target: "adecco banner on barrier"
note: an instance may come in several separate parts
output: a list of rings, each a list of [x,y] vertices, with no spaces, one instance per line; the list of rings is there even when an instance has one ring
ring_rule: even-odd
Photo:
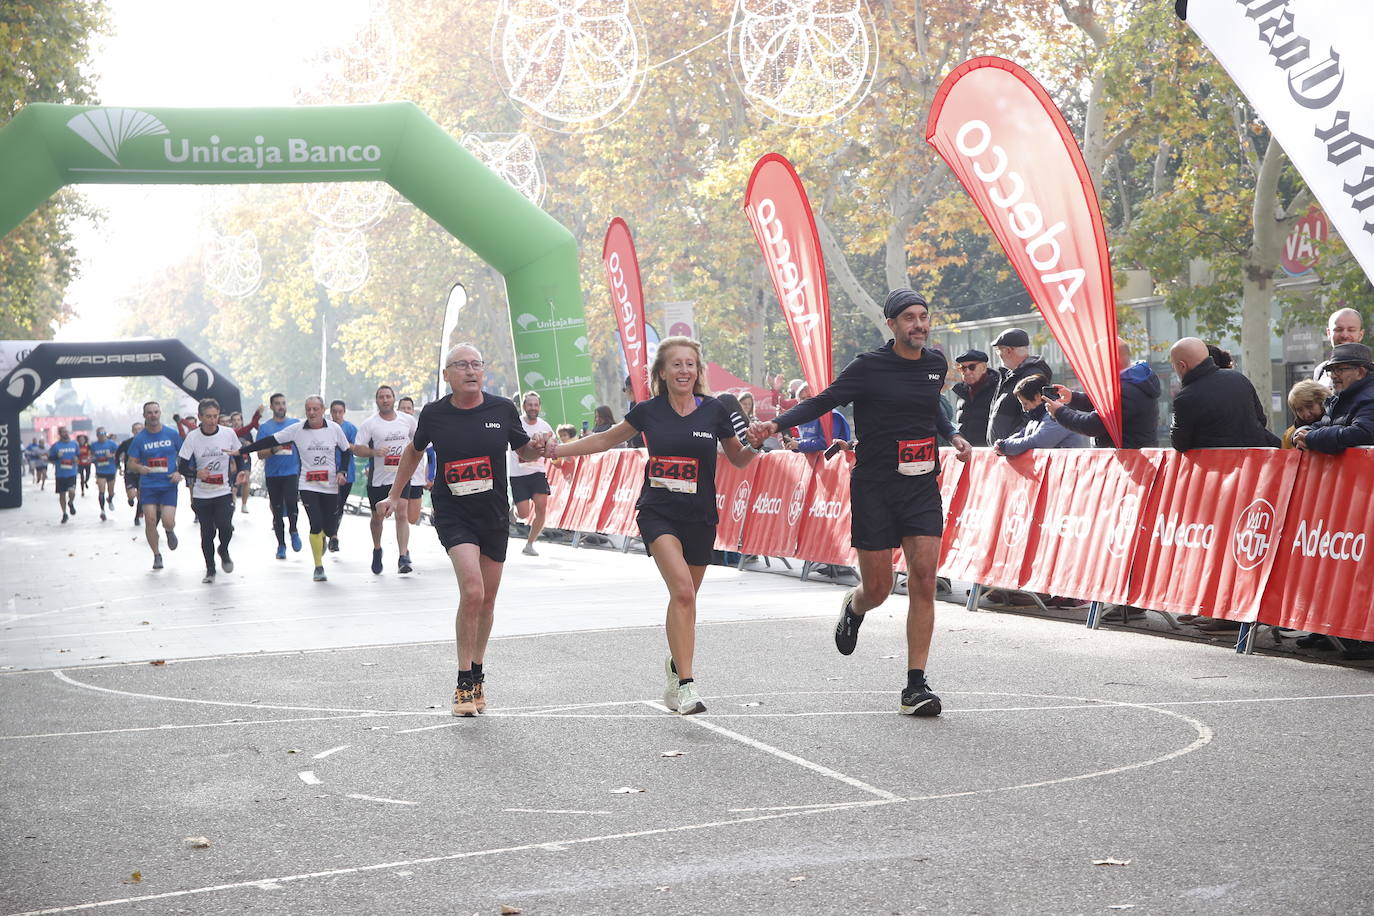
[[[1374,449],[1356,448],[1334,457],[1305,451],[1296,476],[1276,560],[1260,606],[1260,622],[1361,640],[1374,640],[1374,512]]]
[[[1198,34],[1255,107],[1315,195],[1368,276],[1374,279],[1374,223],[1368,210],[1374,188],[1374,120],[1374,63],[1366,49],[1374,30],[1374,5],[1364,0],[1176,0],[1176,10]]]
[[[651,398],[648,380],[648,353],[644,299],[636,249],[628,226],[622,218],[616,217],[611,222],[604,239],[602,257],[607,276],[611,299],[635,402],[647,401]]]
[[[852,451],[844,451],[827,461],[818,453],[809,457],[813,470],[812,481],[801,520],[798,538],[797,556],[811,562],[855,566],[858,555],[851,545],[850,476],[855,459]]]
[[[754,479],[758,469],[767,461],[767,456],[759,456],[744,468],[737,468],[727,460],[716,461],[716,499],[718,518],[715,546],[719,550],[736,551],[739,546],[745,520],[750,508]]]
[[[591,455],[581,456],[582,461],[573,486],[569,505],[561,520],[560,527],[570,530],[589,532],[600,531],[603,518],[610,507],[608,496],[615,478],[619,457],[614,450]]]
[[[1044,469],[1050,452],[1036,450],[1010,460],[983,449],[977,449],[964,472],[967,481],[962,506],[945,528],[939,573],[944,576],[1005,588],[1020,588],[1021,569],[1026,556],[1034,551],[1038,536],[1034,515],[1038,504]]]
[[[572,495],[575,489],[578,470],[583,459],[579,457],[571,457],[549,462],[546,475],[550,485],[551,494],[546,504],[545,526],[552,529],[566,529],[562,522],[572,503]]]
[[[645,451],[640,449],[616,449],[605,454],[617,457],[617,464],[609,491],[602,497],[608,507],[601,520],[600,533],[639,537],[640,532],[637,524],[635,505],[642,489],[644,470],[647,460]]]
[[[1131,571],[1131,605],[1178,613],[1198,613],[1240,621],[1255,621],[1261,596],[1275,561],[1301,452],[1293,450],[1213,449],[1163,453],[1163,463],[1144,513],[1150,529],[1141,532]]]
[[[1149,498],[1163,455],[1160,451],[1063,449],[1054,452],[1044,478],[1041,505],[1036,521],[1039,531],[1038,546],[1025,562],[1024,588],[1036,592],[1119,604],[1127,602],[1132,561],[1142,527],[1142,510]]]
[[[811,482],[812,468],[806,456],[796,452],[773,452],[764,457],[754,478],[752,498],[744,524],[740,551],[747,554],[784,557],[796,557],[798,528]]]
[[[925,137],[949,165],[992,229],[1117,445],[1121,445],[1121,399],[1117,365],[1117,329],[1113,283],[1106,237],[1094,184],[1070,128],[1046,92],[1030,74],[1012,62],[996,57],[977,57],[958,66],[936,91]]]
[[[832,383],[830,308],[826,272],[813,212],[800,179],[789,160],[777,153],[767,153],[756,163],[746,189],[745,211],[762,252],[776,294],[784,314],[804,376],[814,395]],[[831,418],[827,412],[820,421],[827,440],[832,437]]]

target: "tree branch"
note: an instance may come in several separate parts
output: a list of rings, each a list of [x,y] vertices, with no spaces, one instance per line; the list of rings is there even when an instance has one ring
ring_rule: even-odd
[[[864,316],[870,320],[885,336],[889,331],[881,308],[877,302],[866,293],[848,265],[847,260],[822,212],[815,216],[823,253],[830,270],[834,275],[845,294]]]

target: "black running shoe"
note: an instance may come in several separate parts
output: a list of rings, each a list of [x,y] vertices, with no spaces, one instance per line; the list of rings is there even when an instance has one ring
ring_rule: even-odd
[[[339,552],[339,541],[337,537],[331,537],[328,542],[328,548],[329,552]]]
[[[371,570],[374,574],[380,575],[383,570],[382,556],[384,552],[379,548],[373,550]]]
[[[221,566],[224,572],[228,573],[232,573],[234,569],[234,564],[227,550],[221,548],[218,552],[221,562]]]
[[[178,540],[174,530],[165,530],[166,541],[170,550],[176,550],[178,546]]]
[[[159,570],[164,568],[162,556],[160,553],[155,553],[152,566],[152,569]]]
[[[926,717],[934,717],[940,715],[942,709],[939,697],[933,693],[927,683],[923,682],[915,687],[909,687],[902,691],[900,702],[899,712],[904,715],[910,715]]]
[[[398,572],[401,574],[407,574],[413,571],[410,558],[408,554],[403,554],[398,557]]]
[[[837,650],[843,655],[851,655],[855,650],[857,643],[857,635],[862,622],[862,615],[855,614],[852,610],[852,605],[857,589],[851,589],[846,592],[842,601],[842,612],[840,618],[835,627],[835,642]]]

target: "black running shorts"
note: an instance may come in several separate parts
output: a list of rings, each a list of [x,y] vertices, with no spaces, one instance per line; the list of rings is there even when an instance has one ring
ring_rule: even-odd
[[[851,479],[851,544],[858,550],[884,550],[900,547],[905,536],[941,536],[943,532],[943,512],[937,474],[931,473],[923,476],[885,481]]]
[[[55,477],[56,488],[55,492],[60,493],[73,489],[77,485],[78,479],[77,475],[69,477]]]
[[[536,494],[550,495],[551,491],[545,472],[537,472],[530,474],[513,476],[509,478],[513,502],[518,503],[529,501]]]
[[[435,517],[434,524],[440,541],[446,552],[460,544],[474,544],[478,546],[480,554],[496,562],[505,563],[509,536],[508,526],[504,524],[499,527],[477,525],[470,520],[451,517]]]
[[[716,525],[702,521],[687,522],[670,519],[651,509],[638,510],[637,521],[647,552],[652,556],[653,542],[658,538],[665,535],[675,536],[681,544],[684,557],[689,566],[705,566],[711,563],[716,533]]]
[[[97,473],[96,476],[99,480],[113,481],[116,476],[114,472],[108,473]]]

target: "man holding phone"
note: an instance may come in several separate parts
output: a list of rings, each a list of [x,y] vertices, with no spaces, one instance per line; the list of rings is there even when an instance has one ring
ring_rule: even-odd
[[[853,403],[858,444],[851,479],[851,541],[858,553],[861,584],[845,594],[834,638],[839,653],[850,656],[856,648],[858,631],[866,612],[881,605],[891,592],[893,576],[892,549],[901,547],[908,563],[907,682],[900,695],[900,714],[938,717],[942,705],[925,678],[933,629],[936,568],[944,526],[939,487],[937,433],[949,438],[962,461],[968,461],[973,447],[956,431],[939,404],[948,366],[943,356],[927,348],[932,318],[925,298],[909,288],[889,292],[883,310],[894,336],[881,348],[860,354],[825,391],[804,401],[769,422],[756,422],[750,429],[750,441],[756,446],[779,429],[811,421],[843,404]]]
[[[1021,379],[1014,389],[1014,394],[1024,414],[1025,424],[1020,430],[992,444],[994,454],[1012,458],[1032,449],[1048,448],[1088,447],[1086,438],[1060,425],[1047,409],[1045,401],[1057,399],[1059,393],[1056,386],[1042,384],[1043,380],[1037,374]]]

